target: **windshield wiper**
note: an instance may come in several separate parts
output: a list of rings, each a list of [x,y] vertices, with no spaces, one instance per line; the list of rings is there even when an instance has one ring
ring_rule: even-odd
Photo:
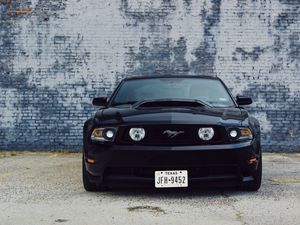
[[[202,100],[194,99],[194,101],[198,102],[206,106],[212,107],[214,106],[210,103],[206,101]]]
[[[125,102],[113,103],[112,106],[128,105],[132,105],[138,101],[129,101]]]

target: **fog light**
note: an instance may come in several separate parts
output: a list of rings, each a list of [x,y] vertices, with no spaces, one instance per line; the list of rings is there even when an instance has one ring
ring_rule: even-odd
[[[214,135],[214,129],[210,127],[204,127],[206,128],[201,128],[198,130],[198,134],[200,138],[201,139],[205,141],[208,141],[212,139]]]
[[[230,136],[233,138],[236,138],[238,134],[239,133],[235,130],[231,130],[230,132]]]
[[[131,128],[129,132],[129,136],[130,136],[132,140],[137,141],[141,141],[145,136],[145,130],[142,128]]]

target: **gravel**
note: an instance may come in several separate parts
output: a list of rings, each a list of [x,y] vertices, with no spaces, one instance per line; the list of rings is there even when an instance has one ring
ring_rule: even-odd
[[[171,189],[159,190],[117,189],[102,193],[89,193],[83,189],[81,179],[81,154],[77,153],[13,152],[0,152],[0,225],[19,224],[23,225],[64,224],[80,225],[107,224],[197,224],[208,225],[212,224],[233,225],[237,224],[252,225],[300,225],[300,154],[293,154],[265,153],[263,165],[263,183],[261,188],[257,193],[245,192],[228,189]]]

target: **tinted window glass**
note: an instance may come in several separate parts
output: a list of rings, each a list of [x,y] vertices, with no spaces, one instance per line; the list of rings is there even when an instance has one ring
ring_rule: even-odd
[[[144,100],[174,99],[178,99],[199,100],[206,102],[214,106],[219,107],[233,106],[234,104],[230,96],[222,83],[218,80],[213,79],[197,78],[153,78],[147,79],[128,80],[123,83],[118,92],[113,100],[113,105],[132,103]]]

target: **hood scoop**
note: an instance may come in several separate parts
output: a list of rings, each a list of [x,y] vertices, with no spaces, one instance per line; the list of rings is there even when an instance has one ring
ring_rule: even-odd
[[[144,108],[161,107],[202,107],[206,105],[201,102],[194,100],[150,100],[152,101],[147,101],[139,102],[132,107],[137,108]]]

